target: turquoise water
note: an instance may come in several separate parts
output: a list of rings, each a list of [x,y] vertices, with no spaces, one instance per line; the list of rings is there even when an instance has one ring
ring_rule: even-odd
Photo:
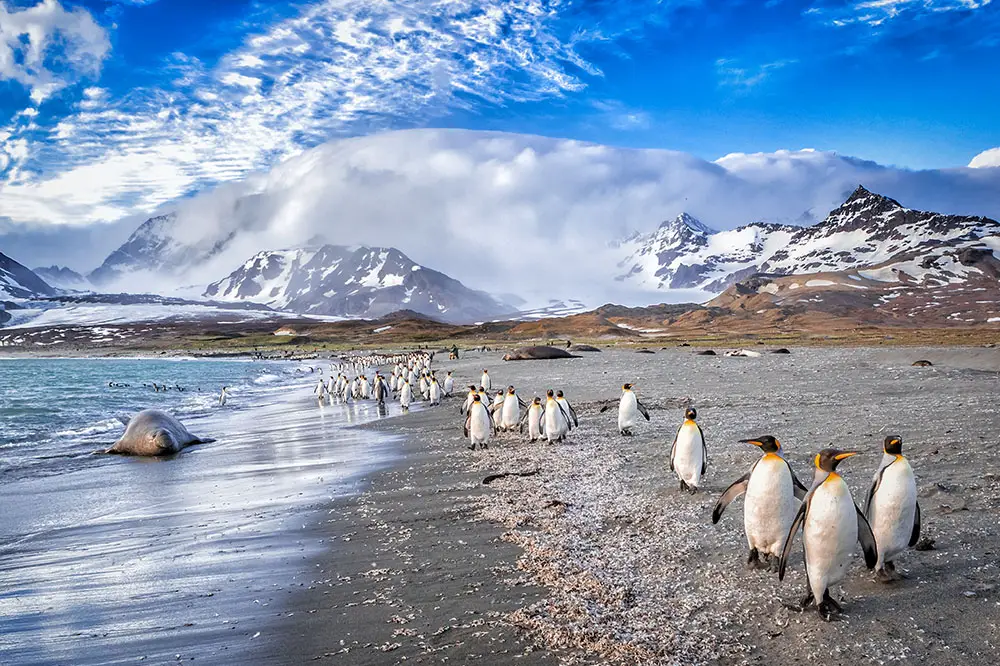
[[[203,416],[219,408],[218,399],[222,386],[228,386],[230,395],[225,410],[247,409],[264,393],[278,386],[305,382],[322,368],[297,363],[257,361],[110,359],[0,359],[0,480],[58,473],[76,469],[92,460],[91,452],[110,446],[125,430],[119,417],[127,417],[145,408],[165,409],[182,419]],[[155,391],[153,384],[168,388]]]

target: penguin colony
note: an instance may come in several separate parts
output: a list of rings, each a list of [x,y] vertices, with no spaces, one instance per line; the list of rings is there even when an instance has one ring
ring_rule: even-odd
[[[891,582],[903,577],[895,571],[894,558],[917,543],[921,530],[914,471],[902,452],[902,439],[897,436],[885,437],[882,459],[870,486],[863,511],[856,503],[838,470],[841,463],[860,452],[825,448],[814,457],[814,477],[810,488],[801,482],[784,456],[781,444],[774,436],[766,435],[740,441],[759,448],[762,454],[745,474],[723,491],[710,517],[717,524],[732,500],[744,496],[744,530],[748,548],[747,567],[771,569],[783,581],[793,546],[801,531],[808,589],[800,601],[788,607],[801,611],[814,606],[824,621],[843,611],[829,590],[844,580],[859,544],[866,564],[880,582]],[[460,412],[469,449],[486,449],[495,437],[521,435],[531,442],[561,443],[579,423],[578,415],[561,390],[548,389],[544,398],[537,396],[525,403],[512,384],[492,394],[492,378],[484,368],[479,385],[469,384]],[[436,406],[456,392],[451,371],[441,382],[432,366],[433,353],[418,352],[408,354],[363,356],[333,367],[328,382],[320,378],[314,391],[321,405],[373,399],[380,406],[397,398],[404,412],[418,399]],[[680,492],[697,493],[709,464],[708,446],[694,406],[688,406],[672,440],[669,469],[677,476]],[[632,384],[625,383],[619,396],[617,426],[620,436],[632,436],[640,418],[651,421],[649,412],[639,399]],[[387,378],[378,367],[392,367]]]

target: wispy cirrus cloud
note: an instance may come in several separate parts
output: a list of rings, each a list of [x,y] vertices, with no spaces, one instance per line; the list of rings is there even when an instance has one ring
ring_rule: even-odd
[[[872,28],[880,28],[896,20],[917,19],[954,12],[981,10],[991,4],[991,0],[863,0],[843,3],[823,4],[812,7],[808,12],[820,17],[829,24],[839,27],[854,25],[862,25]]]
[[[756,87],[762,83],[775,72],[795,63],[795,59],[780,60],[764,63],[750,65],[744,64],[739,60],[730,58],[721,58],[716,61],[716,71],[720,86],[731,88],[737,91],[746,92]]]
[[[110,49],[107,33],[88,12],[80,8],[67,10],[56,0],[42,0],[35,5],[21,8],[4,0],[0,0],[0,81],[12,81],[27,87],[34,103],[40,103],[61,89],[83,78],[97,76]]]
[[[618,35],[639,29],[647,18],[665,15],[670,6],[651,0],[634,4],[620,22],[589,31],[579,30],[575,6],[548,0],[404,0],[400,1],[322,0],[248,38],[211,67],[183,53],[174,54],[165,65],[167,80],[113,100],[95,91],[76,102],[74,111],[46,128],[19,122],[4,129],[20,146],[0,171],[0,215],[21,222],[83,224],[153,209],[166,202],[214,184],[241,178],[330,138],[426,124],[453,111],[555,98],[578,92],[602,72],[580,53],[584,44],[602,44]]]

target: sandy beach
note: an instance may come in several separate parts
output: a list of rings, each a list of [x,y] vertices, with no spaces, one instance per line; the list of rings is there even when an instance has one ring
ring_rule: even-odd
[[[76,476],[59,487],[89,507],[79,523],[4,545],[6,631],[0,642],[3,663],[51,663],[366,664],[477,662],[492,664],[806,664],[959,663],[992,658],[998,636],[997,555],[1000,543],[997,507],[1000,356],[993,349],[793,349],[791,354],[745,358],[699,357],[685,347],[645,354],[612,349],[575,359],[502,363],[501,352],[464,353],[461,362],[435,361],[438,371],[454,370],[457,387],[475,380],[486,366],[497,385],[514,384],[526,400],[550,387],[564,389],[582,420],[564,444],[530,444],[519,436],[499,437],[485,452],[466,449],[456,397],[437,407],[389,417],[350,428],[339,407],[318,408],[306,385],[236,416],[217,414],[198,424],[199,431],[225,432],[225,438],[166,462],[115,460],[103,482]],[[746,570],[741,501],[732,503],[719,525],[711,525],[711,510],[722,490],[747,470],[759,452],[738,439],[775,434],[800,478],[811,478],[811,456],[828,445],[865,451],[841,468],[858,502],[864,497],[887,433],[900,434],[917,474],[924,532],[934,548],[897,558],[908,579],[889,587],[876,583],[858,559],[839,596],[847,613],[834,623],[783,607],[799,599],[804,585],[799,545],[784,583],[771,573]],[[669,469],[669,445],[687,402],[696,404],[709,446],[710,468],[699,495],[680,493]],[[617,434],[615,406],[622,382],[631,380],[652,415],[629,439]],[[109,483],[132,488],[153,469],[172,500],[144,504],[120,489],[113,499],[132,508],[112,515],[99,503]],[[22,485],[4,495],[4,506],[21,513],[46,490]],[[483,485],[485,476],[505,472],[528,472]],[[911,367],[918,358],[932,361],[933,367]]]
[[[465,449],[455,400],[423,413],[380,422],[375,428],[405,435],[404,459],[371,480],[371,487],[357,498],[335,503],[318,531],[331,545],[317,561],[307,588],[292,596],[297,615],[280,620],[281,641],[255,654],[264,663],[430,663],[477,659],[484,663],[746,664],[964,663],[991,656],[998,640],[997,553],[1000,547],[996,487],[1000,474],[995,434],[1000,424],[995,398],[1000,360],[993,349],[825,349],[795,348],[792,354],[744,358],[701,357],[684,348],[649,355],[617,350],[570,360],[499,363],[497,353],[436,365],[470,381],[488,366],[496,384],[513,383],[527,399],[551,386],[565,389],[582,420],[565,445],[530,444],[518,437],[502,438],[484,452]],[[736,440],[767,433],[779,437],[798,476],[811,479],[811,456],[828,445],[865,451],[842,468],[857,501],[862,502],[887,433],[900,434],[917,474],[924,534],[934,549],[901,555],[897,562],[909,578],[893,585],[878,585],[859,559],[838,596],[847,611],[837,622],[825,623],[813,612],[795,613],[782,605],[799,600],[804,584],[799,545],[784,583],[771,573],[746,570],[741,501],[732,503],[719,525],[711,525],[710,512],[723,488],[746,471],[759,452]],[[698,405],[712,460],[701,494],[681,494],[669,470],[669,444],[688,400]],[[617,436],[614,410],[599,412],[625,379],[634,381],[653,418],[628,439]],[[537,472],[482,485],[483,477],[500,471]],[[934,367],[911,367],[917,359],[931,360]]]

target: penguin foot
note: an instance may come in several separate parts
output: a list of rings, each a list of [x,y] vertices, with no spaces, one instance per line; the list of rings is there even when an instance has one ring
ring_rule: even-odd
[[[802,598],[798,604],[783,603],[783,604],[787,609],[799,612],[803,612],[813,606],[815,601],[811,591],[807,595]]]
[[[778,573],[780,568],[780,558],[775,556],[770,556],[769,554],[768,558],[768,568],[771,573]]]
[[[690,486],[689,484],[688,488],[688,492],[689,490],[690,494],[694,495],[698,493],[698,488],[695,486]]]
[[[680,480],[679,485],[679,490],[682,491],[688,490],[688,486],[687,484],[684,480]]]
[[[756,548],[752,548],[749,552],[746,564],[748,568],[753,569],[758,569],[763,568],[763,564],[760,559],[760,555],[758,550]]]
[[[843,613],[843,610],[839,603],[833,599],[828,590],[823,593],[824,595],[823,600],[818,604],[817,609],[823,620],[828,622],[832,620],[835,616]]]

